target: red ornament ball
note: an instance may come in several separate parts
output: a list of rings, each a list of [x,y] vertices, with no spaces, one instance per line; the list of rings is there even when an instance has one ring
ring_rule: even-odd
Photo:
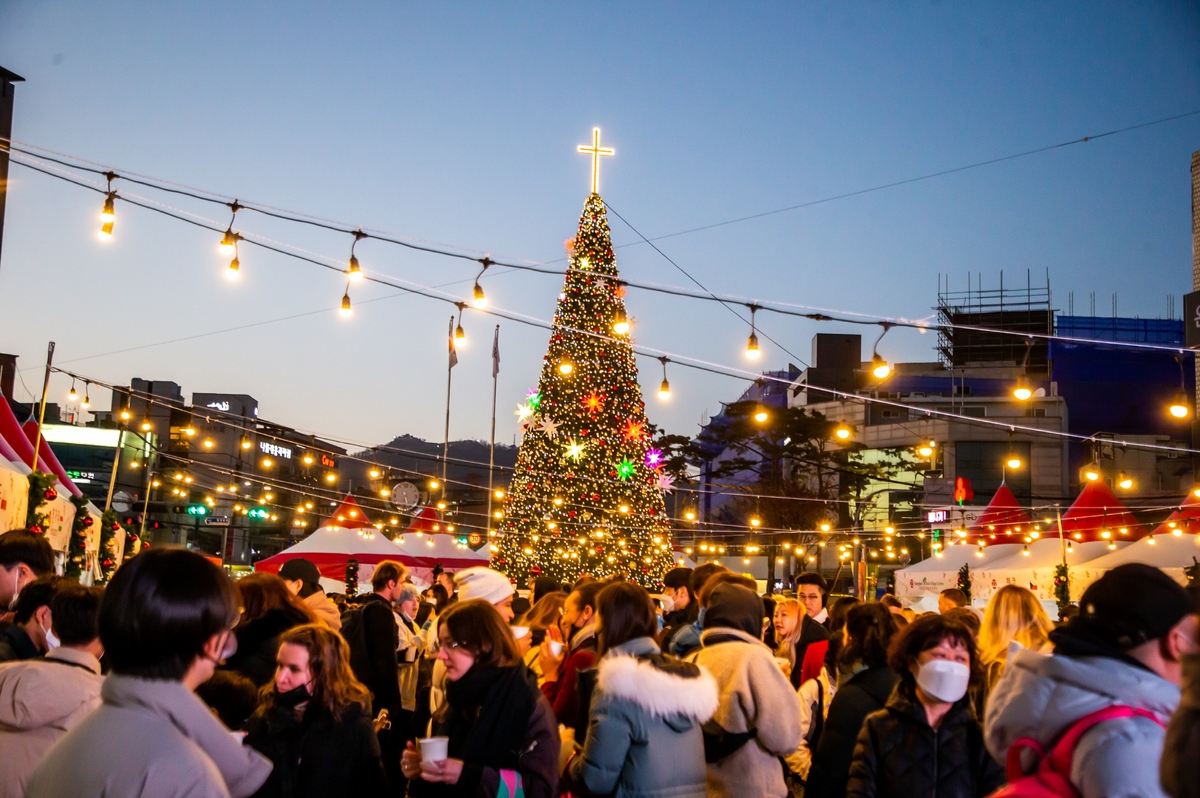
[[[53,487],[49,487],[44,491],[44,496],[47,501],[51,501],[55,500],[58,496],[57,491]]]
[[[94,519],[90,516],[86,516],[83,520],[83,526],[88,529],[94,525]]]
[[[539,565],[534,565],[530,567],[529,571],[531,575],[537,576],[542,574],[542,570]]]

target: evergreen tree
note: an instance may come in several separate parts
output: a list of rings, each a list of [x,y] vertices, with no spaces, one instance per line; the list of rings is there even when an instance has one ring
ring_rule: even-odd
[[[537,390],[518,409],[524,435],[500,525],[492,564],[522,586],[530,576],[547,575],[569,584],[585,573],[598,578],[616,575],[649,587],[657,585],[674,560],[662,491],[670,489],[670,478],[662,472],[663,452],[650,447],[651,429],[646,419],[624,305],[624,292],[617,274],[604,203],[598,194],[589,195],[582,213]]]

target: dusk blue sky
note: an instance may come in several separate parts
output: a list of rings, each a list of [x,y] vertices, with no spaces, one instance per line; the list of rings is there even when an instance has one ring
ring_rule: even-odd
[[[603,163],[601,193],[617,212],[652,237],[904,179],[1200,109],[1200,11],[1195,3],[559,3],[553,4],[85,3],[9,0],[0,5],[0,65],[21,75],[13,136],[20,141],[172,181],[400,235],[533,263],[560,260],[588,192],[589,162],[575,151],[597,125],[618,154]],[[345,284],[336,274],[246,247],[240,282],[227,282],[215,235],[124,205],[111,243],[97,241],[99,196],[13,165],[0,273],[0,350],[21,355],[20,400],[40,388],[46,341],[57,341],[57,362],[104,381],[127,384],[132,377],[178,381],[186,391],[251,393],[267,419],[366,445],[407,433],[440,440],[444,415],[446,305],[365,284],[352,289],[357,312],[347,321],[335,312]],[[1092,291],[1104,316],[1117,292],[1121,315],[1164,316],[1168,298],[1191,290],[1189,154],[1200,148],[1200,115],[1089,143],[659,242],[663,250],[715,293],[910,319],[929,317],[942,273],[957,290],[979,273],[987,286],[1049,277],[1057,308],[1088,312]],[[628,301],[639,344],[740,369],[747,328],[720,306],[631,290]],[[659,363],[639,364],[650,419],[683,434],[744,389],[739,381],[671,366],[671,402],[658,402]],[[472,340],[455,372],[452,438],[488,437],[492,319],[468,312],[464,324]],[[537,380],[548,332],[502,321],[498,440],[512,442],[516,403]],[[364,270],[469,297],[474,267],[366,240],[357,248]],[[495,307],[550,319],[561,282],[552,276],[491,274],[484,284]],[[349,256],[350,237],[242,214],[239,227],[337,260]],[[798,358],[765,341],[762,368],[808,359],[813,332],[850,329],[763,315],[760,326]],[[647,245],[619,247],[617,268],[630,279],[686,287],[687,279]],[[934,336],[895,329],[881,350],[891,360],[934,360]],[[164,198],[164,202],[227,223],[222,209]],[[107,353],[260,322],[259,326],[116,354]],[[638,238],[610,216],[618,246]],[[54,379],[53,397],[64,401],[69,381]]]

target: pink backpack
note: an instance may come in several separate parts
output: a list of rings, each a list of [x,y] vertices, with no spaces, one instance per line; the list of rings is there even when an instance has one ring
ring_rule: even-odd
[[[1111,706],[1089,714],[1075,721],[1058,740],[1048,754],[1037,741],[1026,737],[1017,739],[1008,750],[1006,764],[1008,784],[991,794],[988,798],[1079,798],[1079,793],[1070,780],[1070,776],[1075,749],[1081,737],[1096,724],[1113,719],[1132,717],[1144,717],[1164,725],[1152,712],[1125,706]],[[1036,771],[1025,775],[1021,762],[1021,753],[1025,748],[1034,751],[1040,759]]]

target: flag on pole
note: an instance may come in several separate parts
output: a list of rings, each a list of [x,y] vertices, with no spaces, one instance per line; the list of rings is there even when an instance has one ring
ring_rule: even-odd
[[[448,340],[449,344],[449,368],[452,368],[457,365],[458,361],[455,344],[454,331],[454,318],[451,317]]]
[[[498,376],[500,364],[499,339],[499,325],[496,325],[492,353],[492,372],[493,378]]]

